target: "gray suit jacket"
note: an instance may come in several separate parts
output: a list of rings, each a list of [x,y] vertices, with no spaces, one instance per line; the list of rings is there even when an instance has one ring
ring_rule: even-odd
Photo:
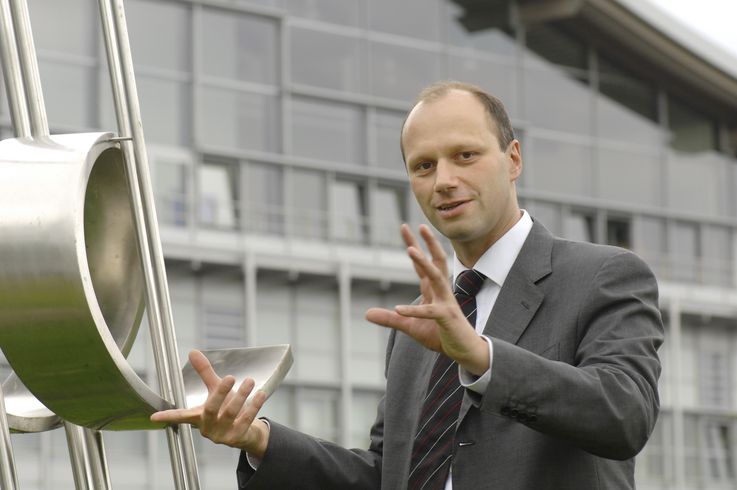
[[[663,340],[663,327],[657,304],[657,286],[654,276],[644,262],[624,249],[556,239],[536,221],[500,292],[483,334],[492,337],[494,354],[491,380],[483,396],[466,390],[457,429],[452,470],[454,490],[482,489],[509,490],[557,490],[634,489],[634,457],[645,444],[655,424],[659,407],[657,384],[661,366],[656,352]],[[242,456],[238,471],[239,489],[374,489],[396,490],[405,488],[414,433],[435,355],[404,334],[393,332],[388,343],[386,368],[387,386],[372,432],[369,450],[347,450],[271,422],[270,444],[258,470],[254,474]]]

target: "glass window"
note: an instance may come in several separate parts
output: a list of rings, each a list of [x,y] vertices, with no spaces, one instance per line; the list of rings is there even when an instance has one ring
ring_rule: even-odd
[[[203,316],[203,339],[207,348],[232,348],[244,345],[245,335],[244,312],[243,308],[244,298],[244,286],[243,279],[238,269],[222,268],[215,268],[208,274],[201,277]]]
[[[365,312],[370,308],[382,306],[381,292],[377,283],[373,282],[354,281],[351,288],[350,347],[350,375],[352,383],[364,386],[375,386],[382,389],[384,385],[384,367],[387,331],[381,327],[369,322],[365,318]],[[367,430],[360,434],[361,440],[365,440],[367,436]]]
[[[702,272],[705,283],[723,286],[729,286],[732,282],[732,243],[730,230],[725,227],[707,225],[703,225],[701,236],[702,241],[701,245],[702,255]]]
[[[437,53],[414,48],[376,42],[371,42],[371,56],[372,64],[370,72],[371,88],[374,95],[405,101],[414,101],[421,89],[441,78],[440,60]]]
[[[527,117],[533,124],[564,131],[586,134],[591,133],[591,108],[592,96],[588,86],[587,69],[587,51],[585,45],[562,32],[547,25],[539,25],[527,31],[527,44],[530,49],[525,59],[525,86],[524,91],[526,102]]]
[[[592,191],[591,178],[591,152],[589,147],[557,140],[537,137],[533,139],[527,151],[529,155],[527,186],[551,192],[555,192],[566,195],[591,195]]]
[[[557,236],[563,234],[561,220],[561,205],[538,201],[530,201],[525,207],[531,216],[537,219],[553,234]]]
[[[631,229],[631,221],[629,218],[621,217],[607,217],[606,226],[607,227],[606,231],[607,235],[606,239],[606,243],[612,245],[624,248],[632,248]]]
[[[312,171],[293,169],[289,185],[292,205],[289,211],[291,218],[291,227],[294,234],[304,237],[324,239],[327,231],[327,209],[325,176],[321,173]]]
[[[657,96],[655,87],[642,79],[637,77],[605,58],[600,56],[598,60],[599,74],[599,90],[602,95],[598,97],[596,105],[598,133],[604,138],[625,141],[630,144],[641,144],[656,147],[661,145],[665,141],[663,132],[657,121]]]
[[[199,222],[204,225],[220,228],[232,229],[237,227],[237,212],[238,208],[237,187],[237,167],[232,165],[212,163],[203,163],[197,167],[199,182],[199,204],[198,208]]]
[[[363,163],[365,159],[365,129],[363,112],[360,108],[349,105],[330,102],[325,102],[309,99],[295,98],[292,102],[292,154],[341,163]]]
[[[405,195],[403,191],[397,188],[383,187],[377,187],[373,192],[371,200],[371,205],[372,241],[378,245],[401,246],[403,242],[399,230],[400,226],[406,219],[403,211],[404,207]]]
[[[696,154],[688,154],[676,151],[669,151],[667,155],[667,191],[668,205],[670,209],[690,213],[698,213],[717,216],[727,214],[728,207],[727,200],[727,195],[733,192],[729,187],[730,175],[730,168],[735,165],[719,154],[712,152]]]
[[[700,255],[699,244],[699,231],[697,225],[681,222],[676,222],[671,227],[669,245],[671,264],[671,273],[673,278],[689,281],[695,281],[698,276],[697,259]]]
[[[503,101],[510,115],[515,113],[515,106],[517,78],[517,72],[513,59],[503,61],[492,61],[487,58],[470,55],[453,54],[449,55],[449,64],[450,78],[460,80],[478,85]]]
[[[365,241],[365,226],[366,217],[363,188],[356,182],[336,181],[331,183],[331,204],[332,210],[330,223],[331,237],[339,241],[344,241],[360,243]]]
[[[612,148],[599,145],[596,149],[598,158],[597,167],[598,195],[602,198],[615,201],[641,204],[649,206],[660,206],[661,193],[662,168],[660,162],[661,157],[655,152],[651,153],[641,153],[628,149]]]
[[[276,83],[279,63],[278,50],[278,32],[276,22],[267,18],[255,17],[226,10],[204,9],[202,16],[202,30],[200,52],[203,72],[208,75],[235,80],[272,84]]]
[[[301,275],[297,284],[295,301],[296,343],[295,350],[296,358],[295,371],[300,380],[307,380],[327,382],[338,381],[341,375],[340,362],[340,333],[337,284],[333,278]]]
[[[666,241],[665,222],[662,218],[641,217],[635,217],[633,221],[633,238],[634,250],[645,259],[651,267],[655,270],[656,274],[661,272],[666,248]]]
[[[684,436],[685,472],[685,476],[687,481],[691,483],[696,483],[700,484],[703,476],[701,451],[702,453],[702,445],[699,440],[699,421],[696,414],[686,414],[684,418]]]
[[[439,14],[441,0],[404,0],[400,2],[392,0],[372,0],[369,4],[369,27],[375,30],[399,35],[419,38],[432,41],[439,40]]]
[[[294,82],[309,85],[356,93],[364,92],[366,88],[365,83],[366,76],[365,71],[366,61],[364,41],[358,38],[301,28],[293,27],[290,32],[291,45],[291,77]],[[319,52],[319,56],[314,55]]]
[[[338,442],[339,432],[339,394],[336,390],[298,388],[297,393],[297,402],[299,409],[297,413],[298,430],[327,441]]]
[[[90,95],[96,93],[96,71],[89,67],[62,62],[39,60],[39,70],[43,88],[43,94],[50,126],[58,125],[85,128],[93,127],[96,117],[95,111],[96,101]]]
[[[191,195],[189,165],[161,157],[157,157],[154,161],[155,179],[155,188],[156,208],[159,221],[164,224],[183,227],[188,224]]]
[[[153,2],[149,0],[127,0],[125,4],[127,21],[133,59],[137,65],[180,71],[190,71],[190,40],[192,36],[190,28],[190,8],[185,4],[174,2]]]
[[[158,142],[179,146],[188,146],[191,139],[190,135],[191,107],[191,96],[188,83],[149,77],[138,77],[138,90],[143,124],[147,141]]]
[[[668,126],[672,133],[671,146],[675,150],[692,153],[717,149],[717,124],[706,115],[680,101],[673,98],[668,98]]]
[[[586,212],[573,211],[563,217],[563,236],[568,239],[573,240],[580,241],[595,242],[595,223],[594,216]]]
[[[283,172],[279,166],[267,164],[249,163],[246,169],[244,186],[245,192],[244,199],[245,213],[244,218],[246,228],[253,231],[276,234],[282,234],[284,221],[283,182]]]
[[[97,49],[97,27],[99,23],[98,6],[91,0],[66,0],[62,2],[55,0],[33,0],[28,3],[29,13],[31,21],[35,47],[41,51],[53,51],[95,57]]]
[[[294,291],[293,284],[289,282],[286,274],[276,273],[259,269],[257,278],[256,297],[256,312],[257,342],[261,345],[295,343],[294,332],[295,320],[294,299]],[[290,370],[288,377],[294,377],[294,370]]]
[[[706,471],[709,480],[713,482],[717,482],[734,486],[737,481],[735,470],[735,447],[737,447],[737,438],[735,435],[735,423],[727,419],[725,420],[715,419],[711,420],[707,419],[703,421],[702,435],[702,439],[705,451],[704,455]]]
[[[198,123],[199,140],[204,144],[229,148],[246,149],[275,152],[279,149],[278,99],[273,96],[212,87],[202,87],[199,109],[200,119]]]
[[[403,123],[405,118],[405,114],[400,112],[376,109],[373,119],[373,132],[375,136],[374,149],[376,164],[380,167],[395,170],[404,170],[405,167],[401,153],[400,142],[400,136]]]
[[[352,393],[351,404],[351,442],[350,446],[363,449],[368,449],[370,442],[370,430],[375,420],[377,413],[377,407],[381,398],[381,394],[373,392],[356,391]]]
[[[329,22],[347,26],[358,26],[364,2],[363,0],[282,0],[284,6],[290,14],[301,17]]]

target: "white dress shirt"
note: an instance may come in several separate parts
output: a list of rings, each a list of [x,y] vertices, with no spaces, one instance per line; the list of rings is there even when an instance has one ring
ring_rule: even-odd
[[[477,306],[475,328],[476,332],[481,335],[485,327],[500,290],[526,239],[532,227],[532,220],[526,211],[522,210],[523,215],[517,223],[485,252],[472,268],[487,277],[476,296]],[[489,345],[489,369],[482,375],[478,377],[458,366],[461,385],[482,395],[485,391],[490,380],[493,360],[493,342],[489,337],[481,336]],[[453,261],[453,284],[460,273],[467,269],[454,254]],[[452,490],[452,475],[450,472],[445,485],[445,490]]]

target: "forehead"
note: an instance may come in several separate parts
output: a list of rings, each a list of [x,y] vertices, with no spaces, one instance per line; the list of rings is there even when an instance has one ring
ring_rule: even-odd
[[[436,99],[418,103],[411,111],[406,120],[401,137],[405,150],[409,151],[416,144],[452,136],[480,137],[486,139],[490,137],[496,139],[496,126],[481,101],[471,93],[459,90],[452,90]]]

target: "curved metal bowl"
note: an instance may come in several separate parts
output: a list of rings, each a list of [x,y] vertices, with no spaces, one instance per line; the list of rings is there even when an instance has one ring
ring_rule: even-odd
[[[12,376],[3,384],[11,429],[16,431],[45,430],[57,424],[53,412],[77,425],[102,426],[112,418],[148,419],[141,406],[168,407],[167,403],[145,385],[124,359],[135,339],[144,307],[143,276],[137,249],[130,200],[121,151],[110,139],[113,133],[87,133],[35,139],[11,139],[0,142],[0,246],[0,345],[21,383]],[[45,413],[40,403],[52,411]]]
[[[293,360],[290,346],[286,344],[259,347],[210,350],[202,350],[203,354],[207,357],[216,373],[221,377],[228,375],[234,376],[236,380],[235,389],[247,378],[252,378],[255,382],[255,386],[249,399],[258,391],[264,391],[269,397],[285,377],[291,367]],[[184,380],[186,401],[188,407],[198,406],[204,403],[208,394],[207,390],[201,379],[188,361],[182,371]]]

